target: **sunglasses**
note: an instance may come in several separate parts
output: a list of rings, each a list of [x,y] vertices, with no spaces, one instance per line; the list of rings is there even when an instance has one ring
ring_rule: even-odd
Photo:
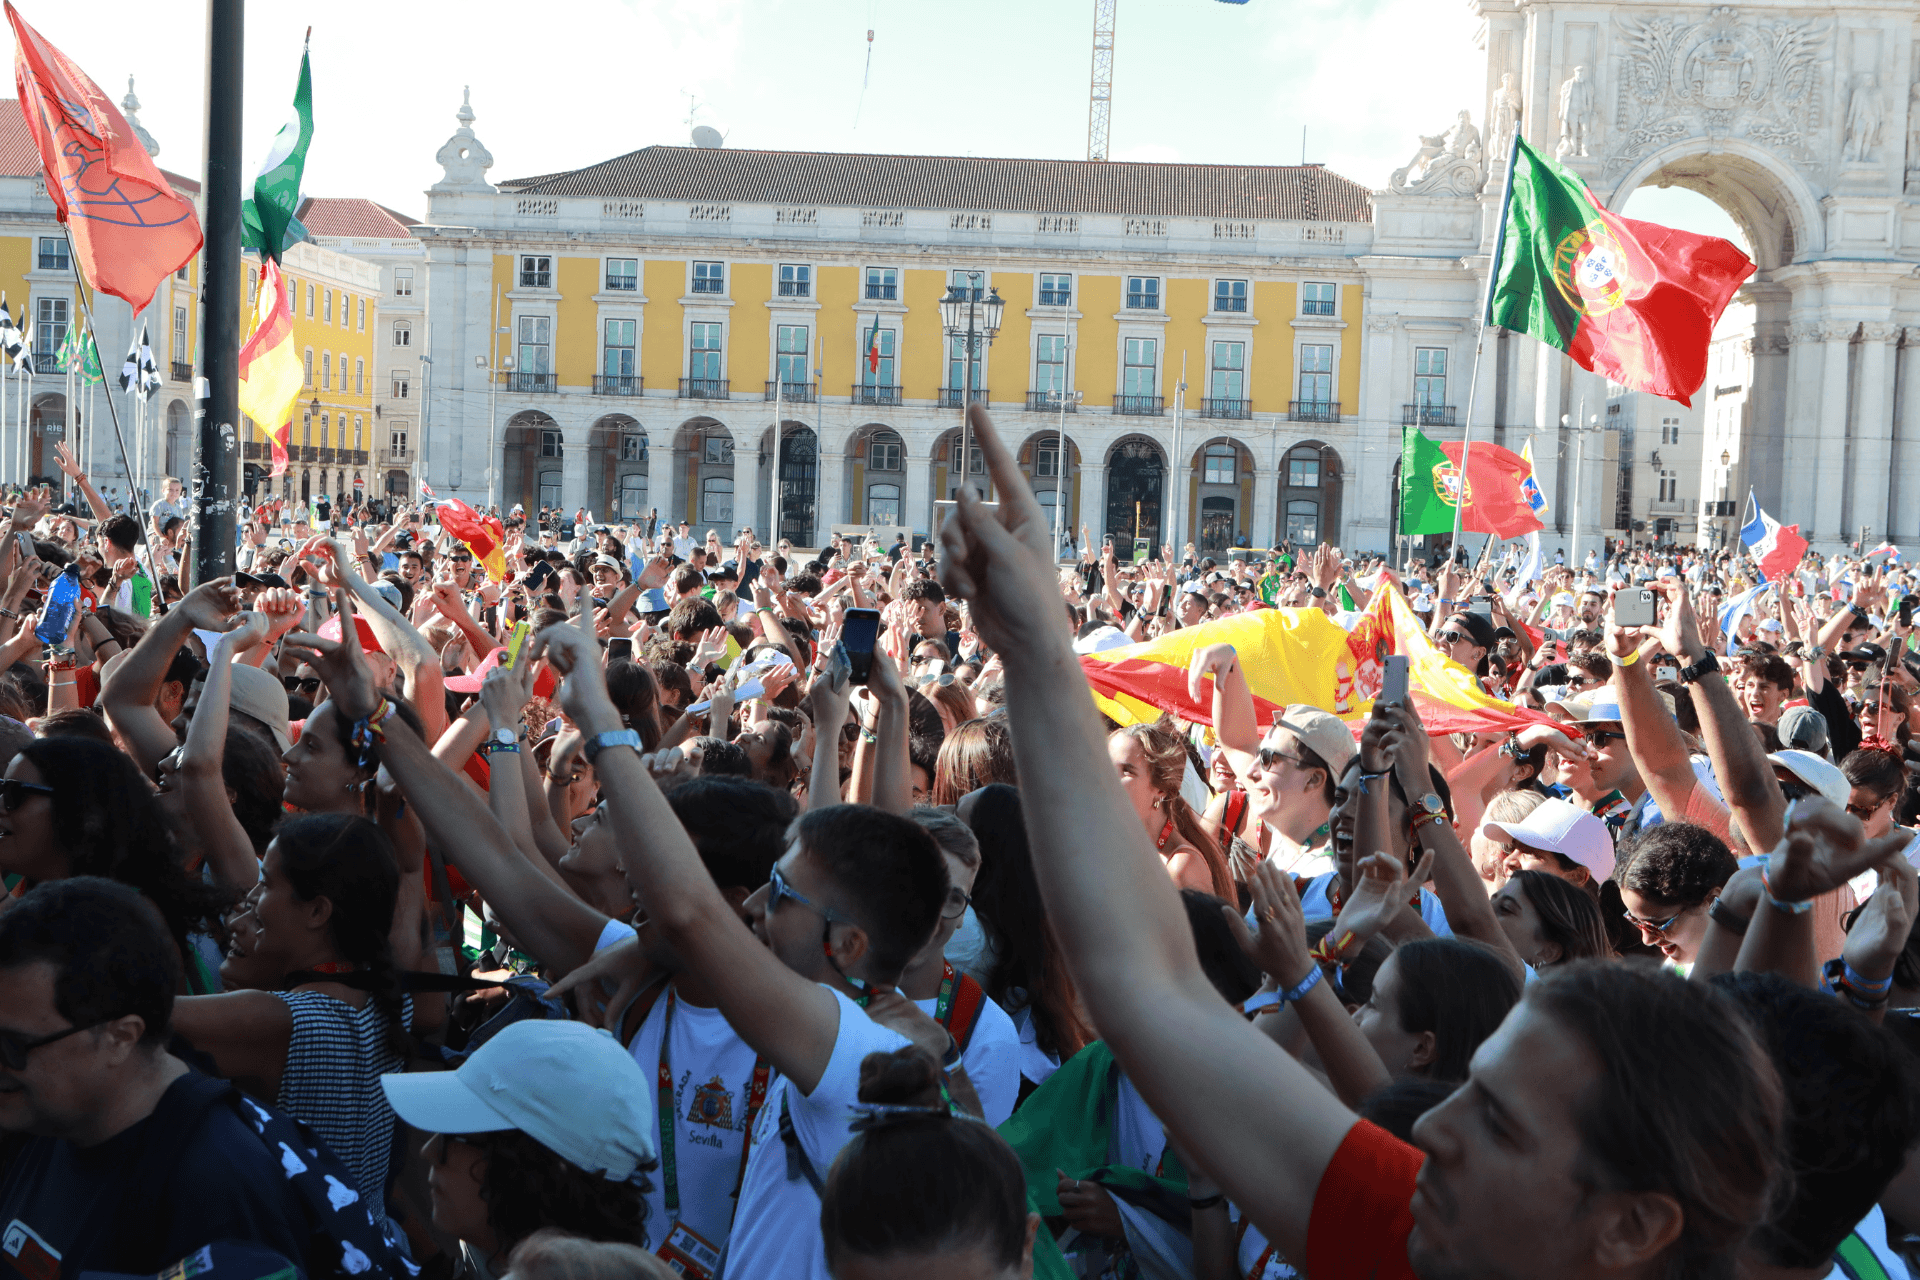
[[[1596,746],[1604,746],[1609,740],[1625,740],[1627,735],[1623,732],[1598,729],[1587,729],[1582,731],[1582,737],[1586,743]]]
[[[1434,638],[1442,644],[1451,645],[1464,641],[1475,642],[1471,635],[1452,630],[1446,630],[1436,634]]]
[[[80,1032],[102,1025],[104,1021],[73,1026],[46,1036],[30,1038],[16,1031],[0,1031],[0,1064],[13,1071],[22,1071],[28,1066],[28,1056],[33,1050],[56,1042]]]
[[[947,672],[936,675],[931,674],[915,677],[915,684],[920,687],[937,684],[941,686],[948,686],[954,683],[956,677],[953,673]]]
[[[289,677],[284,682],[289,692],[297,692],[304,696],[317,692],[322,682],[318,677],[299,678]]]
[[[30,795],[39,795],[52,796],[55,792],[54,788],[41,784],[36,784],[13,778],[0,779],[0,810],[11,813],[18,809]]]
[[[1863,822],[1867,821],[1887,800],[1881,800],[1868,805],[1858,805],[1850,803],[1845,806],[1847,813]]]
[[[1266,747],[1262,747],[1257,750],[1257,755],[1263,767],[1271,769],[1280,761],[1285,761],[1292,764],[1297,768],[1304,769],[1308,767],[1304,760],[1296,756],[1290,755],[1276,749]]]
[[[795,890],[785,878],[776,863],[771,869],[766,910],[768,915],[776,914],[783,901],[789,900],[818,914],[829,923],[854,924],[850,919],[832,909],[813,901]]]
[[[1629,910],[1622,913],[1624,918],[1634,926],[1643,930],[1664,936],[1674,925],[1685,911],[1678,912],[1664,921],[1656,922],[1640,918]]]

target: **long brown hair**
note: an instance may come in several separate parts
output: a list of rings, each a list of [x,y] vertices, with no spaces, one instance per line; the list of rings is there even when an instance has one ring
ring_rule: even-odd
[[[1237,900],[1234,882],[1226,859],[1219,846],[1205,830],[1199,817],[1181,794],[1181,786],[1188,760],[1184,739],[1163,721],[1155,724],[1136,724],[1125,726],[1115,732],[1132,738],[1139,744],[1148,764],[1150,782],[1163,798],[1163,806],[1182,842],[1198,850],[1209,870],[1214,895],[1230,903]]]
[[[934,805],[951,805],[970,792],[992,783],[1018,784],[1008,721],[1000,715],[961,722],[942,742],[936,760],[931,801]]]

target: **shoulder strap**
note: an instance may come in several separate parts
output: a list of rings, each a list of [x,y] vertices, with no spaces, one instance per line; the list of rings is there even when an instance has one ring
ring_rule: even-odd
[[[1843,1240],[1834,1255],[1834,1262],[1849,1280],[1890,1280],[1890,1273],[1869,1244],[1855,1229]]]
[[[121,1185],[127,1193],[119,1197],[117,1218],[110,1223],[94,1223],[108,1240],[103,1253],[91,1255],[110,1267],[144,1265],[144,1261],[126,1256],[126,1250],[144,1248],[166,1237],[176,1170],[182,1150],[213,1108],[237,1090],[227,1081],[192,1071],[165,1092],[146,1122],[147,1127],[136,1155],[125,1166]]]
[[[1223,831],[1230,837],[1238,834],[1249,803],[1249,797],[1245,790],[1237,788],[1229,791],[1223,817]]]
[[[789,1182],[803,1175],[817,1196],[823,1195],[824,1186],[823,1181],[805,1151],[791,1120],[788,1105],[788,1094],[783,1087],[778,1124],[779,1135],[787,1151],[787,1175]]]
[[[984,1008],[986,997],[982,988],[970,975],[960,973],[958,978],[949,1011],[948,1030],[963,1053],[968,1048]]]

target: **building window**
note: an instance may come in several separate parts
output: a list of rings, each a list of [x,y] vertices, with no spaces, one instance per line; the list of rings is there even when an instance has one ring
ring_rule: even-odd
[[[550,288],[552,280],[551,257],[547,255],[524,255],[520,257],[519,288]]]
[[[1416,405],[1423,407],[1438,407],[1447,404],[1447,349],[1420,347],[1415,349],[1416,363],[1414,388]]]
[[[408,431],[400,429],[392,429],[389,434],[389,455],[396,457],[404,457],[408,451]]]
[[[1661,444],[1680,444],[1680,427],[1678,418],[1663,418],[1661,426]]]
[[[1304,404],[1318,406],[1331,404],[1333,367],[1333,346],[1329,344],[1302,344],[1300,348],[1300,365],[1299,400]]]
[[[1157,353],[1157,340],[1148,338],[1127,338],[1125,342],[1122,394],[1131,397],[1150,397],[1155,394]]]
[[[1301,314],[1305,316],[1325,316],[1330,317],[1335,315],[1335,284],[1323,282],[1306,282],[1301,287]]]
[[[1318,488],[1320,484],[1321,462],[1317,451],[1310,448],[1296,450],[1287,456],[1287,486],[1291,488]]]
[[[632,378],[636,372],[636,320],[609,319],[604,322],[603,374],[611,378]]]
[[[558,507],[562,500],[562,472],[557,470],[544,470],[539,473],[539,492],[541,505],[547,507]]]
[[[364,358],[356,358],[354,368],[354,395],[364,395]]]
[[[868,487],[867,522],[874,525],[897,526],[901,524],[901,486],[890,484],[873,484]]]
[[[1245,343],[1221,341],[1212,344],[1212,357],[1210,371],[1209,394],[1214,400],[1245,400]]]
[[[643,432],[624,432],[621,437],[621,462],[643,462],[647,460],[647,438]]]
[[[960,299],[978,302],[986,297],[986,285],[985,272],[968,270],[954,270],[951,275],[950,286],[959,292]]]
[[[1318,524],[1319,520],[1319,503],[1308,500],[1293,500],[1286,504],[1286,539],[1297,546],[1311,546],[1319,542]]]
[[[706,477],[702,483],[702,522],[711,525],[731,525],[733,518],[733,505],[734,485],[732,477]]]
[[[402,399],[410,397],[410,371],[395,370],[392,375],[391,384],[391,398]]]
[[[1034,391],[1041,393],[1052,393],[1066,390],[1066,367],[1067,339],[1065,334],[1039,334],[1036,340],[1036,361]]]
[[[690,347],[689,378],[696,380],[719,380],[722,375],[721,324],[716,322],[695,322],[690,325]]]
[[[647,505],[648,477],[645,473],[629,473],[621,477],[621,500],[623,517],[631,521],[643,517]]]
[[[1233,444],[1217,443],[1207,446],[1204,456],[1203,484],[1231,485],[1235,483],[1237,453]]]
[[[1671,503],[1677,501],[1678,476],[1676,471],[1663,469],[1658,472],[1658,501],[1662,503]]]
[[[320,388],[324,391],[331,390],[331,354],[323,352],[321,356],[321,379]]]
[[[331,289],[323,290],[323,307],[322,322],[329,325],[333,323],[333,312],[334,294]]]
[[[983,372],[980,367],[983,335],[975,335],[973,355],[970,361],[966,358],[967,335],[962,334],[948,336],[948,388],[956,391],[979,390],[984,387]]]
[[[176,270],[174,278],[179,281],[186,281],[188,278],[188,263],[182,263]]]
[[[720,262],[709,262],[695,261],[693,267],[692,293],[724,294],[724,264]]]
[[[806,264],[780,264],[778,290],[780,297],[795,297],[804,298],[811,297],[811,266]]]
[[[539,433],[539,456],[543,458],[559,458],[563,456],[563,442],[562,433],[556,429],[542,429]]]
[[[865,273],[865,299],[870,300],[881,300],[892,301],[897,300],[898,286],[898,271],[892,268],[868,267]]]
[[[1032,475],[1036,478],[1053,478],[1059,476],[1059,446],[1057,438],[1036,445],[1033,456]]]
[[[869,387],[896,387],[895,372],[896,331],[881,327],[877,332],[870,330],[864,339],[867,345],[860,357],[862,385]],[[877,367],[871,351],[877,335],[878,351]]]
[[[305,314],[307,318],[314,318],[316,299],[316,287],[310,283],[306,288]]]
[[[366,327],[366,299],[362,298],[357,301],[357,331],[364,332]]]
[[[777,327],[777,354],[776,379],[785,386],[804,388],[812,386],[808,352],[809,331],[807,326],[782,325]]]
[[[175,306],[173,315],[171,359],[182,362],[186,361],[188,346],[188,309],[183,306]]]
[[[395,323],[392,336],[394,347],[406,347],[411,345],[411,324],[403,321]]]
[[[248,303],[250,307],[257,301],[259,280],[257,275],[249,275],[248,280]]]
[[[302,438],[301,442],[303,447],[312,446],[312,413],[303,411],[302,418]]]
[[[315,385],[314,376],[314,351],[310,348],[306,348],[304,354],[304,385],[310,389]]]
[[[70,271],[70,261],[67,242],[64,237],[39,237],[38,243],[37,268],[43,271]]]
[[[519,348],[515,371],[525,374],[546,374],[551,372],[551,318],[542,316],[524,316],[519,318]]]
[[[890,431],[874,432],[868,444],[868,468],[872,471],[897,472],[903,470],[903,442],[898,435]]]
[[[412,267],[398,267],[394,269],[393,282],[393,293],[399,297],[410,297],[413,293],[413,283],[414,275]]]
[[[1068,274],[1041,274],[1039,278],[1039,305],[1065,307],[1071,305],[1072,293],[1072,276]]]
[[[1160,310],[1160,279],[1153,277],[1129,276],[1127,280],[1125,303],[1126,309],[1140,309],[1154,311]]]
[[[1247,311],[1247,280],[1237,280],[1221,279],[1215,281],[1214,300],[1213,308],[1215,312],[1226,312],[1243,313]]]
[[[330,436],[330,415],[324,411],[320,416],[320,448],[325,449],[331,447]]]
[[[353,449],[357,451],[363,447],[363,436],[364,420],[362,415],[355,415],[354,422],[354,428]]]
[[[55,352],[64,342],[69,320],[69,300],[62,298],[41,298],[36,300],[35,319],[36,323],[35,350],[39,352]]]
[[[703,458],[706,465],[731,466],[734,462],[734,443],[729,435],[710,435],[705,437],[703,448]]]
[[[638,292],[638,260],[631,258],[610,258],[606,262],[605,285],[606,291]]]

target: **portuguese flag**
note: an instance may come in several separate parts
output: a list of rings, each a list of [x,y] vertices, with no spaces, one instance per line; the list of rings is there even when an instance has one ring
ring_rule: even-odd
[[[1462,532],[1490,533],[1503,538],[1518,537],[1544,528],[1527,497],[1525,485],[1532,475],[1531,463],[1512,451],[1487,442],[1474,442],[1469,453],[1466,499],[1459,526]],[[1401,535],[1452,533],[1460,489],[1460,442],[1437,443],[1415,428],[1404,433],[1400,483]]]
[[[1711,330],[1737,288],[1755,269],[1754,263],[1728,241],[1622,217],[1603,208],[1582,179],[1514,137],[1508,199],[1495,261],[1486,322],[1529,335],[1570,355],[1579,365],[1632,389],[1651,392],[1686,405],[1705,380]]]

